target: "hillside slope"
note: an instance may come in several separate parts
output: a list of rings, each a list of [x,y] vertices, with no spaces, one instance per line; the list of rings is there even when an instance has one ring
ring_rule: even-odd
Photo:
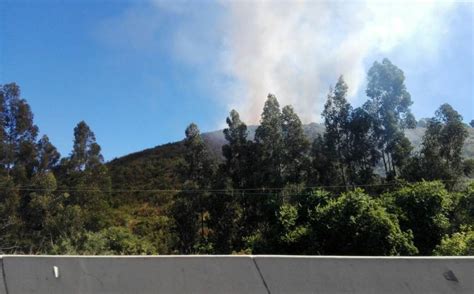
[[[179,166],[183,159],[184,146],[183,147],[182,141],[166,144],[134,153],[112,160],[107,164],[110,170],[113,179],[113,183],[119,183],[114,189],[175,189],[181,187],[181,182],[179,178]],[[203,138],[211,153],[211,155],[218,159],[222,159],[221,151],[222,145],[226,143],[222,130],[215,131],[202,134]],[[406,135],[417,150],[420,146],[425,128],[419,127],[415,129],[406,130]],[[463,153],[465,158],[474,158],[474,128],[468,128],[469,136],[465,144]],[[324,130],[324,126],[317,123],[311,123],[304,126],[305,133],[310,139],[314,139],[318,134],[322,134]],[[253,139],[257,126],[248,126],[249,138]]]

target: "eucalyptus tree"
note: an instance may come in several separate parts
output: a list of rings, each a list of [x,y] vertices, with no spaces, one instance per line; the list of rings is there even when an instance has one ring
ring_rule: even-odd
[[[462,116],[448,104],[443,104],[436,112],[434,117],[428,121],[426,132],[423,138],[420,162],[421,166],[415,167],[418,172],[417,180],[422,178],[428,180],[433,180],[437,179],[450,181],[454,181],[460,177],[463,173],[463,164],[462,149],[467,138],[468,134],[467,130],[462,120]]]
[[[104,160],[101,154],[101,147],[97,144],[96,140],[95,135],[85,121],[80,121],[74,129],[74,139],[73,150],[70,156],[70,165],[72,169],[78,171],[82,171],[88,168],[91,168],[99,164],[103,163]]]
[[[349,149],[347,158],[349,169],[349,178],[351,183],[356,184],[367,184],[372,183],[375,179],[375,175],[374,170],[380,159],[380,154],[377,148],[376,135],[374,130],[376,127],[372,118],[363,108],[356,108],[351,112],[350,119],[347,130],[348,130],[348,141]]]
[[[208,252],[208,230],[206,230],[206,222],[205,215],[209,194],[207,191],[211,186],[213,174],[213,164],[211,160],[206,146],[201,136],[199,128],[196,124],[192,123],[185,129],[184,149],[184,161],[181,167],[181,176],[184,182],[184,190],[177,194],[171,210],[175,225],[175,230],[178,238],[177,247],[181,253],[186,253],[199,252],[204,253]]]
[[[16,83],[11,83],[0,86],[0,108],[1,112],[0,119],[0,128],[1,150],[2,154],[0,159],[4,168],[8,174],[15,172],[16,180],[24,183],[32,176],[36,166],[36,139],[38,132],[38,128],[33,121],[33,114],[29,105],[25,99],[21,98],[20,88]]]
[[[283,156],[282,160],[283,168],[283,179],[286,184],[288,183],[295,184],[305,182],[308,176],[309,158],[309,142],[306,136],[305,137],[303,126],[300,119],[291,106],[285,106],[282,110],[282,117],[283,147]]]
[[[283,159],[284,149],[282,115],[276,96],[269,94],[265,103],[261,118],[260,124],[256,130],[255,137],[255,141],[258,146],[259,164],[259,171],[261,178],[260,183],[262,187],[281,187],[283,184]]]
[[[61,156],[54,145],[50,141],[47,135],[43,135],[39,141],[37,145],[38,155],[38,172],[43,172],[50,171],[54,170],[59,162]]]
[[[346,100],[348,87],[342,76],[340,76],[335,86],[334,90],[330,90],[322,114],[324,121],[325,128],[324,139],[326,145],[329,152],[327,157],[332,161],[333,161],[339,173],[343,185],[348,186],[348,167],[349,146],[348,142],[349,138],[349,132],[348,128],[350,123],[350,117],[352,109],[351,105]]]
[[[325,142],[324,137],[320,134],[318,134],[312,143],[310,153],[311,163],[311,167],[308,179],[308,184],[311,186],[317,186],[322,185],[326,186],[337,185],[340,181],[340,174],[336,165],[330,155],[329,157],[330,152]]]
[[[68,191],[69,196],[67,200],[67,205],[77,205],[82,209],[85,222],[86,229],[96,231],[108,225],[109,220],[107,216],[110,204],[111,180],[107,167],[104,163],[100,145],[96,141],[95,134],[85,122],[81,120],[74,129],[74,134],[73,149],[68,157],[61,160],[58,175],[60,186]]]
[[[249,146],[251,143],[248,139],[248,132],[246,124],[241,121],[239,113],[236,110],[232,110],[226,120],[228,127],[223,130],[224,136],[227,142],[227,144],[222,145],[222,153],[225,159],[224,166],[225,171],[232,181],[233,188],[243,188],[249,185],[248,177],[251,172],[250,168],[251,164],[249,150]]]
[[[410,148],[409,143],[404,137],[403,128],[414,128],[416,121],[411,113],[410,108],[412,104],[411,97],[405,86],[405,77],[403,71],[393,64],[388,59],[384,59],[381,63],[375,62],[369,70],[366,93],[369,99],[363,107],[372,115],[377,126],[377,144],[380,151],[386,176],[389,177],[396,177],[399,170],[403,167],[404,161],[399,159],[399,155],[406,156]]]

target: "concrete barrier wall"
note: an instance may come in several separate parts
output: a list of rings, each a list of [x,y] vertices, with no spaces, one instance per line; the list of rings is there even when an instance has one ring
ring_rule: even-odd
[[[4,279],[3,264],[3,260],[1,255],[0,258],[0,294],[4,294],[8,293],[6,291]]]
[[[257,256],[255,260],[271,293],[395,293],[399,294],[410,293],[474,293],[474,258],[378,258],[356,257],[291,257]]]
[[[267,256],[180,256],[126,257],[122,256],[98,257],[70,256],[3,256],[3,273],[5,277],[5,288],[0,282],[0,294],[59,293],[267,293],[438,293],[474,293],[474,257],[458,258],[417,258],[323,257]]]
[[[4,265],[8,290],[7,294],[48,293],[170,293],[266,293],[265,287],[257,270],[251,258],[243,256],[229,256],[213,257],[209,256],[169,257],[44,257],[38,256],[32,257],[4,256]],[[58,270],[58,278],[54,276],[54,265]]]

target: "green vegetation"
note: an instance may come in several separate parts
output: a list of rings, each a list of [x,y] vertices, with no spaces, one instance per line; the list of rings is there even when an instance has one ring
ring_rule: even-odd
[[[450,236],[446,236],[441,240],[441,244],[437,246],[434,252],[435,255],[461,256],[470,256],[474,255],[474,230],[465,228],[460,232],[455,233]]]
[[[472,255],[474,251],[474,183],[469,183],[474,172],[473,153],[469,141],[472,128],[462,122],[462,117],[448,104],[441,105],[433,118],[416,121],[410,111],[411,97],[406,88],[403,72],[385,58],[381,63],[375,62],[368,73],[367,102],[356,109],[347,101],[348,87],[342,75],[328,94],[323,113],[324,129],[315,124],[304,126],[291,106],[281,107],[276,97],[269,94],[258,127],[246,126],[235,109],[231,111],[222,134],[202,134],[193,122],[185,129],[185,140],[132,154],[105,163],[93,132],[83,120],[73,129],[74,145],[69,155],[62,158],[47,136],[37,139],[39,130],[33,120],[33,114],[26,100],[21,98],[19,87],[13,83],[0,86],[0,253],[65,254],[244,254],[417,255]],[[426,130],[414,129],[417,124]]]

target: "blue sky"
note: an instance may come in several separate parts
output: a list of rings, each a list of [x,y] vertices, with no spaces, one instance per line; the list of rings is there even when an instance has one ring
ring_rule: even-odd
[[[196,122],[204,132],[221,128],[230,109],[234,106],[249,123],[256,123],[267,92],[275,93],[282,104],[292,103],[305,122],[318,121],[327,88],[343,73],[351,88],[351,101],[357,106],[364,101],[365,73],[373,61],[387,57],[405,72],[407,86],[414,102],[412,109],[417,118],[432,116],[437,107],[446,101],[451,104],[469,121],[474,118],[474,68],[473,3],[434,3],[404,7],[387,3],[358,2],[342,6],[340,2],[278,3],[220,1],[216,2],[116,1],[9,1],[1,0],[0,5],[0,83],[15,82],[21,86],[23,96],[31,105],[41,133],[46,133],[64,156],[70,152],[74,125],[84,119],[92,128],[107,160],[132,152],[181,139],[189,122]]]

